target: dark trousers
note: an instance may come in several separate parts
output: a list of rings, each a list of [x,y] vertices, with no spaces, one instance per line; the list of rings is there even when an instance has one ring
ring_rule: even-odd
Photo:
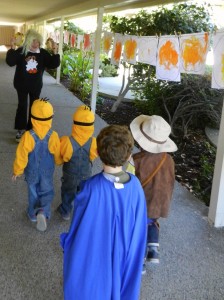
[[[32,128],[31,119],[30,114],[31,116],[31,107],[34,101],[34,100],[39,99],[41,89],[35,92],[26,92],[18,90],[17,89],[18,101],[18,105],[16,113],[15,122],[15,129],[20,130],[28,130]]]
[[[147,238],[147,242],[148,246],[159,246],[159,226],[158,219],[149,219],[148,217],[148,223]]]
[[[63,176],[61,179],[62,183],[61,188],[61,196],[62,202],[59,207],[59,211],[63,214],[68,214],[72,211],[74,199],[76,195],[80,188],[80,182],[81,182],[80,178],[68,173],[64,172],[63,171]]]

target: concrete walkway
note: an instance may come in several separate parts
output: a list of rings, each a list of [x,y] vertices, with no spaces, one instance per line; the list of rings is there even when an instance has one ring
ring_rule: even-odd
[[[205,133],[212,144],[213,146],[217,147],[218,143],[219,131],[218,129],[210,128],[211,127],[206,127],[205,129]]]
[[[113,98],[117,98],[118,94],[119,94],[122,83],[122,76],[117,76],[119,77],[99,77],[98,83],[99,85],[99,91],[101,95],[106,96]],[[134,99],[134,94],[129,90],[125,96],[124,99],[125,101],[129,101],[133,99]]]
[[[0,235],[1,239],[0,256],[0,299],[5,300],[62,300],[62,253],[59,243],[59,235],[68,229],[69,224],[64,221],[54,212],[60,201],[60,186],[61,168],[57,166],[55,174],[55,197],[52,207],[53,211],[52,218],[45,233],[38,232],[27,219],[25,212],[27,205],[27,194],[26,185],[22,177],[14,184],[11,180],[13,162],[17,145],[15,141],[15,131],[13,127],[15,113],[17,105],[17,98],[12,82],[15,68],[10,68],[4,63],[5,53],[0,53],[0,105],[1,109],[0,118],[1,123],[0,130],[0,202],[1,206],[0,217]],[[160,243],[160,264],[156,266],[150,266],[142,280],[142,286],[140,300],[149,300],[153,299],[164,300],[224,300],[224,229],[216,229],[207,222],[208,208],[185,189],[176,182],[170,215],[168,219],[161,220]],[[53,127],[61,136],[70,134],[72,115],[75,108],[82,103],[61,85],[56,85],[54,80],[47,73],[44,77],[44,85],[41,97],[48,97],[54,105],[55,115],[53,122]],[[95,134],[107,124],[97,116]],[[101,163],[98,159],[94,164],[94,173],[101,171]],[[108,87],[103,88],[109,92]],[[106,299],[94,299],[98,300],[108,300]],[[82,274],[85,276],[85,269]]]

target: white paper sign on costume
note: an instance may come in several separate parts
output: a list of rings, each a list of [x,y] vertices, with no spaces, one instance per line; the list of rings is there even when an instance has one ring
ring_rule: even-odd
[[[138,43],[138,38],[139,37],[135,36],[126,35],[124,39],[123,57],[123,61],[131,64],[135,64],[136,63],[136,59]]]
[[[172,81],[176,82],[180,82],[180,70],[179,65],[180,61],[179,50],[179,41],[177,36],[161,36],[159,39],[157,54],[156,71],[156,78],[158,79]]]
[[[214,63],[212,71],[212,83],[211,87],[213,88],[220,89],[224,89],[224,31],[220,31],[222,30],[216,32],[213,37],[213,47]]]
[[[182,35],[179,37],[180,41],[180,59],[181,57],[180,72],[183,73],[194,74],[203,75],[205,71],[205,64],[209,46],[209,34],[206,32],[202,33],[198,33],[186,34]]]
[[[111,64],[113,64],[119,66],[120,61],[122,52],[122,49],[124,41],[124,35],[117,33],[115,33],[113,48],[111,58]]]
[[[149,64],[151,65],[156,66],[156,58],[158,42],[158,37],[154,36],[146,36],[144,37],[139,37],[138,42],[138,62]]]

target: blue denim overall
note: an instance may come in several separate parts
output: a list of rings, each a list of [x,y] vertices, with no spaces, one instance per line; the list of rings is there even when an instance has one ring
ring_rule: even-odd
[[[82,147],[77,143],[73,137],[69,137],[73,148],[73,153],[70,161],[63,164],[63,176],[61,179],[62,182],[61,191],[62,204],[58,207],[60,212],[65,215],[70,213],[72,209],[72,203],[74,199],[76,194],[79,190],[79,187],[82,180],[85,180],[91,177],[92,168],[92,164],[90,160],[90,150],[92,139],[91,137]]]
[[[29,154],[27,167],[26,167],[24,172],[28,187],[28,214],[32,217],[36,215],[40,210],[49,220],[51,213],[51,204],[54,195],[53,176],[55,166],[54,161],[54,156],[49,152],[48,145],[49,139],[53,131],[50,129],[43,140],[38,137],[33,130],[30,130],[30,133],[33,137],[35,141],[35,146],[32,152]]]

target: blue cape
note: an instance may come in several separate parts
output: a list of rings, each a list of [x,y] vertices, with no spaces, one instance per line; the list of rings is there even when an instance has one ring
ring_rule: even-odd
[[[61,244],[64,251],[64,262],[63,266],[64,286],[64,299],[67,300],[137,300],[139,296],[141,280],[141,274],[145,250],[147,221],[145,196],[139,180],[135,176],[130,174],[130,181],[126,183],[119,189],[115,188],[114,183],[107,180],[101,173],[94,176],[85,182],[81,191],[76,197],[74,203],[74,213],[69,232],[61,234]]]

